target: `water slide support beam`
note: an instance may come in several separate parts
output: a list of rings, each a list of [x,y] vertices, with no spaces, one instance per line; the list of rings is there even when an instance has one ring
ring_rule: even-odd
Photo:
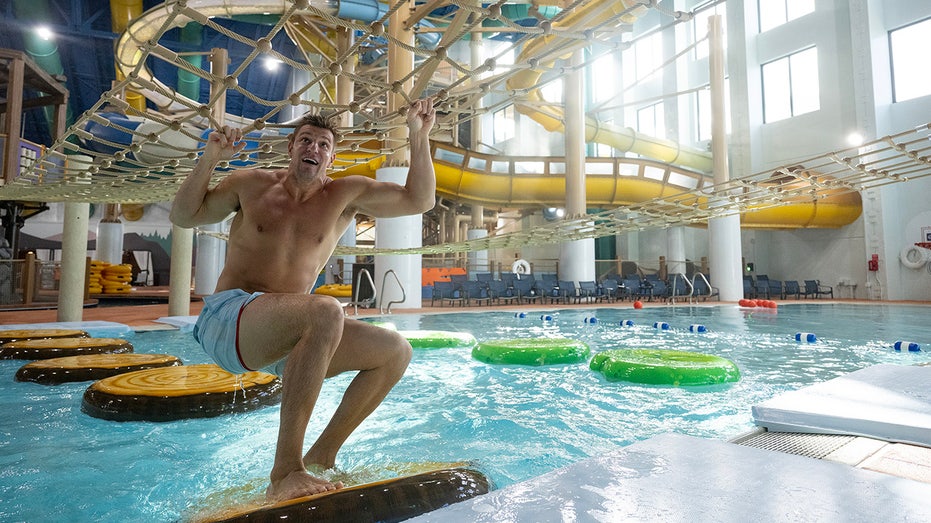
[[[739,213],[726,216],[709,219],[710,263],[711,280],[718,289],[721,301],[737,301],[743,297],[740,222]],[[709,58],[712,123],[712,154],[714,181],[716,186],[720,187],[729,180],[728,161],[728,144],[725,117],[725,58],[723,40],[722,17],[717,15],[708,18],[710,54]]]
[[[375,282],[379,307],[385,307],[390,303],[397,303],[398,308],[420,308],[422,301],[421,289],[422,283],[422,255],[381,255],[375,258]],[[408,8],[403,7],[392,13],[388,23],[388,33],[392,37],[388,45],[388,83],[401,82],[400,90],[409,93],[413,87],[413,78],[404,79],[413,69],[413,53],[393,43],[397,40],[413,48],[414,42],[414,32],[404,28],[404,18],[410,14]],[[375,240],[376,248],[405,248],[422,246],[422,215],[376,219]],[[404,148],[387,156],[386,166],[376,170],[376,180],[388,181],[404,185],[409,171],[409,148]],[[393,143],[405,143],[408,138],[408,127],[402,123],[406,119],[398,114],[399,125],[389,132],[389,139]],[[395,114],[408,103],[401,92],[392,92],[388,98],[388,113]],[[401,290],[394,284],[394,278],[386,278],[388,271],[393,271],[403,287],[405,296],[403,301]],[[385,285],[381,288],[383,280]]]
[[[585,214],[586,210],[585,150],[584,79],[583,69],[585,49],[581,48],[573,53],[571,59],[571,71],[565,77],[564,98],[565,102],[566,179],[566,218],[576,218]],[[559,279],[575,281],[595,281],[594,237],[579,240],[567,241],[560,244],[558,273]]]

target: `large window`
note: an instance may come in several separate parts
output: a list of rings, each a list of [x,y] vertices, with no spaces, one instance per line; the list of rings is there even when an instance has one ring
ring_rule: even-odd
[[[927,64],[927,55],[929,39],[928,35],[931,30],[931,19],[927,19],[902,28],[889,32],[889,42],[892,65],[893,93],[894,101],[899,102],[931,94],[931,81],[928,81]]]
[[[637,110],[637,127],[639,132],[650,136],[664,138],[665,136],[664,107],[662,103],[657,103]]]
[[[817,47],[813,47],[765,64],[762,67],[764,122],[774,122],[820,109]]]
[[[808,14],[814,12],[815,8],[815,0],[758,0],[759,14],[759,22],[760,32],[762,33]]]
[[[662,34],[658,31],[645,36],[638,37],[629,48],[622,53],[622,79],[624,87],[627,88],[644,79],[652,72],[660,67],[662,63]]]
[[[499,143],[514,138],[515,132],[515,110],[513,104],[494,112],[493,119],[493,137],[494,143]]]

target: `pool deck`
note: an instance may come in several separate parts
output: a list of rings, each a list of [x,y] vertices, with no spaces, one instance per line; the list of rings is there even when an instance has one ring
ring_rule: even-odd
[[[537,517],[571,508],[584,520],[600,513],[594,520],[639,519],[654,517],[665,520],[703,519],[702,515],[721,521],[741,521],[751,514],[774,520],[809,520],[845,514],[858,521],[889,520],[882,508],[869,513],[870,502],[848,503],[876,490],[894,498],[877,506],[902,503],[895,511],[907,519],[921,513],[931,518],[931,448],[852,436],[837,443],[838,436],[767,432],[761,430],[745,435],[735,435],[731,442],[690,440],[683,436],[661,436],[620,449],[612,459],[593,458],[426,515],[417,520],[430,521],[540,521]],[[694,504],[658,502],[676,494],[674,488],[652,481],[649,474],[631,474],[631,470],[654,470],[658,459],[671,471],[702,476],[698,484],[706,498],[737,504],[723,513],[720,505],[710,507],[704,512],[695,512]],[[168,303],[125,306],[90,306],[83,309],[83,321],[106,321],[124,324],[135,330],[174,329],[158,319],[168,317]],[[487,306],[430,307],[426,299],[420,309],[394,309],[395,314],[589,308],[631,308],[632,302]],[[42,324],[58,321],[55,309],[0,310],[0,325]],[[745,473],[766,469],[775,482],[766,489],[765,500],[746,489],[756,480],[733,472],[746,469]],[[830,451],[818,456],[783,443],[793,439],[806,438],[805,448],[827,444]],[[778,300],[779,305],[794,303],[877,303],[871,301],[844,299],[810,299],[806,300]],[[799,499],[815,500],[810,514],[795,511]],[[203,303],[195,297],[190,304],[190,315],[198,315]],[[379,309],[358,309],[358,317],[380,315]],[[843,493],[843,499],[821,506],[819,500]],[[656,301],[643,303],[645,308],[666,306],[670,304]],[[893,303],[931,306],[931,302],[910,301]],[[755,444],[761,437],[779,440],[775,443]],[[819,491],[818,495],[799,498],[796,493]],[[676,462],[663,458],[664,446]],[[745,505],[748,497],[764,504]],[[708,460],[707,456],[719,456],[723,461]],[[812,479],[824,478],[825,483],[812,483]],[[723,302],[708,302],[696,305],[717,305]],[[550,492],[544,503],[538,496]],[[689,306],[689,302],[678,302],[677,306]],[[725,462],[739,466],[720,467]],[[740,512],[748,506],[759,509]],[[639,509],[631,512],[631,501]],[[590,500],[593,491],[601,494]],[[693,450],[704,446],[702,454]],[[349,317],[357,317],[348,308]]]

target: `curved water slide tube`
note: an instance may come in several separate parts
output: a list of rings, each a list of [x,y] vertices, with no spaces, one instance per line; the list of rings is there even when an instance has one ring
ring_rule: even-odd
[[[707,152],[684,149],[674,142],[644,136],[629,129],[607,126],[588,119],[586,139],[687,168],[641,161],[631,162],[635,167],[616,167],[610,176],[599,172],[587,172],[586,192],[590,207],[606,207],[633,204],[682,193],[707,184],[696,171],[709,171],[711,159]],[[549,162],[544,174],[519,173],[515,166],[540,160],[484,155],[435,143],[433,148],[438,193],[455,200],[514,208],[564,205],[565,199],[565,181],[562,173],[550,171]],[[766,228],[839,227],[852,223],[860,214],[862,204],[858,193],[838,194],[816,201],[788,201],[781,206],[747,212],[742,215],[742,226]],[[138,46],[153,36],[169,16],[166,8],[156,8],[134,21],[117,42],[117,62],[127,75],[136,69],[143,56]],[[253,0],[188,0],[187,6],[198,13],[202,24],[211,16],[229,17],[234,15],[285,12],[290,2]],[[622,2],[594,2],[569,15],[558,23],[574,26],[592,25],[625,9]],[[180,109],[196,106],[199,102],[187,99],[187,105],[163,94],[173,92],[142,66],[134,74],[150,87],[141,91],[158,106]],[[337,16],[372,22],[384,12],[375,0],[344,1],[334,7]],[[353,164],[335,176],[355,174],[373,177],[385,157],[366,157],[364,163],[354,163],[363,158],[359,153],[340,154],[338,162]],[[520,110],[552,131],[563,131],[560,113],[538,111],[531,104],[518,106]],[[520,61],[548,55],[555,38],[551,35],[530,41],[522,51]],[[528,69],[509,79],[509,86],[522,89],[537,85],[542,71]],[[194,149],[199,141],[190,136],[203,133],[177,133],[180,139],[174,140],[163,132],[159,140]],[[152,151],[153,144],[146,144],[138,154],[144,157],[146,150],[161,156],[166,151]],[[107,133],[113,138],[113,130],[102,124],[91,134]],[[531,101],[542,101],[538,89],[528,91]],[[186,25],[191,18],[180,16],[174,20],[176,26]],[[592,159],[585,164],[592,167],[598,160]]]

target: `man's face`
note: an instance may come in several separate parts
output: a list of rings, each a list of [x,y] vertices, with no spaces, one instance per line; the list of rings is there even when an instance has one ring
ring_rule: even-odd
[[[329,130],[309,125],[305,125],[295,131],[289,142],[289,151],[292,165],[296,166],[299,171],[324,172],[331,166],[335,158],[334,136]]]

